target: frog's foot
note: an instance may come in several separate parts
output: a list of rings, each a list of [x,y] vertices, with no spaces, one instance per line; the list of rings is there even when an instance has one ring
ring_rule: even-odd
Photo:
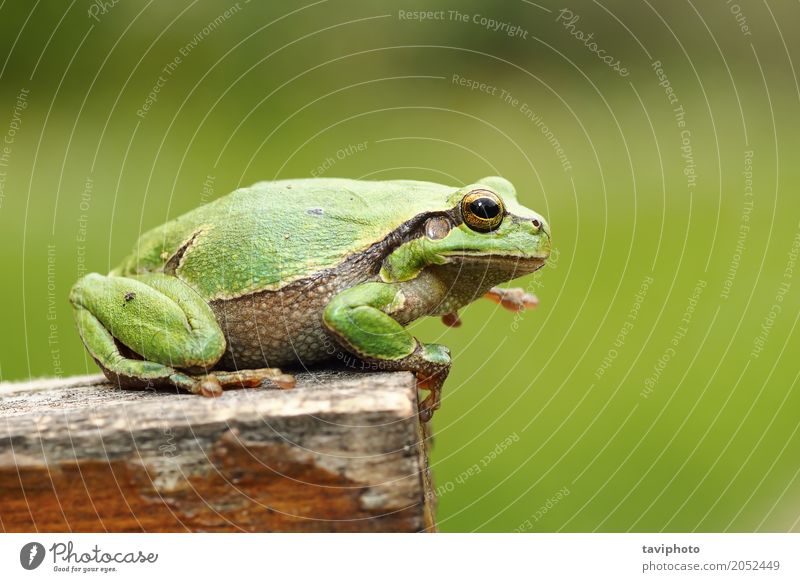
[[[523,288],[505,288],[493,287],[483,296],[499,304],[503,307],[513,312],[517,312],[537,307],[539,303],[538,299],[535,295],[528,293]]]
[[[221,385],[223,389],[244,387],[249,388],[259,387],[266,382],[273,384],[281,389],[290,389],[295,387],[296,381],[292,375],[284,373],[278,368],[261,368],[259,369],[248,369],[236,371],[219,371],[213,373]]]
[[[281,389],[289,389],[294,388],[296,381],[294,377],[284,373],[279,368],[263,368],[259,369],[250,369],[235,371],[215,371],[207,375],[197,378],[187,389],[193,393],[208,397],[216,397],[221,396],[224,390],[261,387],[266,382],[271,383]]]
[[[419,404],[419,415],[422,422],[430,421],[435,410],[439,409],[441,401],[442,388],[450,369],[450,357],[449,350],[444,346],[437,344],[421,344],[415,354],[419,359],[419,367],[415,372],[417,380],[417,387],[429,391],[429,395]]]
[[[459,316],[456,312],[452,312],[454,313],[449,313],[442,316],[441,319],[446,326],[456,328],[461,326],[462,322]]]
[[[419,343],[413,353],[399,360],[381,360],[374,358],[361,358],[367,362],[374,362],[379,369],[386,370],[411,371],[416,376],[416,389],[430,392],[419,404],[419,417],[422,422],[430,422],[434,412],[440,408],[443,385],[449,373],[451,360],[449,349],[443,345]]]

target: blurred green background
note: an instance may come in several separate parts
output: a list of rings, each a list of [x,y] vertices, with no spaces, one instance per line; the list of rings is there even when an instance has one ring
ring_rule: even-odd
[[[0,211],[2,327],[0,377],[4,380],[94,372],[73,326],[66,293],[80,273],[109,270],[125,255],[141,232],[229,191],[259,180],[317,175],[378,179],[411,178],[460,185],[494,173],[514,181],[524,203],[545,215],[552,225],[556,250],[548,268],[519,282],[540,296],[540,308],[517,317],[485,301],[462,311],[463,327],[449,330],[433,319],[414,325],[418,336],[450,345],[455,359],[442,408],[435,417],[434,472],[440,495],[439,524],[446,531],[800,531],[800,457],[797,323],[800,311],[798,172],[799,122],[797,3],[572,1],[568,7],[548,2],[233,2],[31,2],[8,0],[0,4]],[[409,12],[442,11],[423,21]]]

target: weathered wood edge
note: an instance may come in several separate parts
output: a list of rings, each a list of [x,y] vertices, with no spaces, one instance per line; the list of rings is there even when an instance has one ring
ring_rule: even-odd
[[[347,429],[352,434],[368,432],[379,428],[382,434],[413,429],[414,441],[405,445],[412,448],[418,490],[420,494],[421,520],[417,530],[436,531],[434,511],[436,501],[428,464],[425,427],[417,421],[414,379],[407,373],[362,374],[326,373],[298,374],[298,388],[288,391],[262,389],[233,391],[218,399],[205,399],[169,391],[127,391],[111,386],[99,375],[0,384],[0,467],[34,467],[44,462],[49,473],[58,463],[75,463],[91,460],[102,462],[124,459],[134,444],[140,463],[152,469],[154,458],[138,446],[135,438],[121,439],[119,435],[146,435],[169,426],[172,434],[187,430],[196,440],[197,426],[223,428],[225,436],[247,446],[262,446],[264,439],[258,430],[267,418],[281,430],[294,425],[294,439],[307,438],[311,444],[324,450],[325,435],[314,437],[315,428],[305,421],[323,422],[327,419],[361,415],[359,424]],[[393,501],[387,487],[373,486],[368,491],[377,499]],[[356,470],[339,465],[335,469],[343,474],[349,470],[368,481],[370,468],[365,465]],[[205,450],[218,450],[218,440],[204,442]],[[59,447],[65,432],[69,435],[69,447]],[[277,453],[297,457],[295,453],[282,450]],[[378,421],[379,427],[370,427],[370,419]],[[387,412],[393,421],[386,423]]]

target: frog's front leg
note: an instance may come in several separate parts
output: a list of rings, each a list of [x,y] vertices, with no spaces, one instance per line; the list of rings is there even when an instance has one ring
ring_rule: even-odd
[[[244,379],[233,373],[193,376],[183,370],[206,372],[219,360],[225,349],[225,338],[208,304],[193,290],[177,278],[161,274],[155,274],[132,277],[104,276],[92,273],[80,279],[71,290],[70,297],[80,335],[89,352],[109,378],[129,388],[168,384],[205,396],[218,396],[224,387],[251,385],[253,372]],[[262,376],[282,380],[278,370],[262,370]],[[122,352],[126,349],[139,357],[129,357]]]
[[[429,420],[440,404],[441,390],[450,368],[449,350],[443,345],[421,343],[405,330],[403,326],[391,316],[403,310],[406,299],[398,283],[368,282],[340,292],[330,301],[323,313],[323,322],[327,328],[345,348],[367,362],[376,363],[379,368],[391,370],[407,370],[416,373],[419,387],[430,390],[430,394],[420,405],[420,416],[423,421]]]

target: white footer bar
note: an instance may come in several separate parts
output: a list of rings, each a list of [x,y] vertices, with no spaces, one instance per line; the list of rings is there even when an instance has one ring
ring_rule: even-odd
[[[0,580],[130,580],[138,582],[151,579],[190,582],[197,580],[240,581],[297,579],[336,580],[479,580],[490,582],[505,580],[657,580],[719,580],[800,581],[800,534],[338,534],[4,534],[0,536]]]

